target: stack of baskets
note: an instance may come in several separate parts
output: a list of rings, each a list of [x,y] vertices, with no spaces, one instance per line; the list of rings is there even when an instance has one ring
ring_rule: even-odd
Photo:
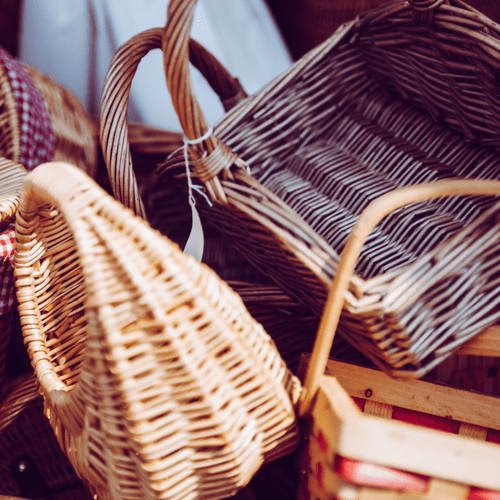
[[[446,484],[446,498],[465,498],[471,488],[500,489],[497,478],[488,477],[500,462],[498,448],[361,419],[338,383],[322,377],[335,330],[385,371],[408,378],[421,377],[500,319],[498,244],[500,149],[500,27],[459,0],[412,0],[385,4],[351,21],[254,96],[246,97],[240,86],[203,49],[188,39],[196,0],[170,0],[166,29],[145,31],[120,49],[112,64],[103,93],[101,144],[115,196],[143,219],[154,214],[145,207],[132,170],[126,114],[128,94],[138,61],[152,48],[163,48],[167,83],[186,138],[156,171],[163,185],[155,192],[155,203],[177,203],[162,213],[189,215],[188,195],[194,194],[204,221],[227,237],[263,277],[264,291],[252,283],[232,282],[254,306],[271,294],[270,309],[280,309],[280,297],[293,297],[312,323],[326,310],[300,399],[300,414],[309,422],[310,453],[322,453],[321,459],[307,462],[309,494],[324,498],[333,493],[321,487],[336,474],[333,466],[340,452],[384,466],[437,477],[431,484],[456,483],[469,462],[463,452],[480,452],[486,473],[471,467],[460,486]],[[26,178],[17,220],[16,283],[23,334],[55,435],[79,475],[100,498],[224,498],[244,486],[263,462],[290,453],[299,443],[295,407],[299,385],[271,340],[245,309],[240,298],[214,273],[185,254],[112,199],[79,170],[57,163],[40,166]],[[207,125],[191,89],[188,61],[193,60],[226,102],[227,115],[212,128]],[[447,444],[455,453],[450,461],[424,463],[427,455],[410,449],[424,433],[428,449],[445,457]],[[365,435],[376,444],[365,453],[355,452]],[[387,217],[368,235],[379,216],[373,211],[378,206]],[[396,190],[395,206],[383,195]],[[398,436],[411,444],[398,449]],[[431,487],[426,498],[441,498]],[[302,338],[290,341],[303,350]],[[231,267],[222,262],[221,273]]]
[[[29,496],[28,490],[23,490],[23,483],[27,486],[28,479],[22,478],[16,483],[13,467],[16,459],[35,459],[37,466],[41,466],[46,480],[47,494],[79,483],[77,476],[60,450],[47,422],[44,422],[41,401],[32,401],[40,396],[32,376],[17,378],[23,368],[27,368],[24,358],[18,360],[20,340],[16,338],[8,349],[11,331],[21,334],[17,316],[13,311],[16,302],[13,270],[15,246],[15,215],[19,202],[23,180],[27,173],[39,164],[55,159],[64,159],[78,166],[92,176],[96,174],[97,164],[97,129],[76,97],[56,82],[36,69],[25,65],[0,48],[0,239],[1,246],[0,267],[0,432],[2,462],[0,493],[21,496],[25,493]]]

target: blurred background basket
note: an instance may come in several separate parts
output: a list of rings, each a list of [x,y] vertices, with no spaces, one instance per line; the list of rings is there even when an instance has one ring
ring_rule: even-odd
[[[342,24],[352,20],[361,13],[392,1],[391,0],[266,0],[272,11],[294,58],[299,59],[307,52],[326,40]],[[500,7],[495,0],[469,0],[467,3],[497,23],[500,21]]]
[[[1,48],[0,80],[2,105],[0,117],[1,129],[1,154],[7,158],[20,163],[30,170],[39,163],[53,159],[69,161],[83,169],[91,176],[95,176],[97,165],[97,131],[94,123],[86,113],[81,103],[71,92],[37,69],[24,64]]]

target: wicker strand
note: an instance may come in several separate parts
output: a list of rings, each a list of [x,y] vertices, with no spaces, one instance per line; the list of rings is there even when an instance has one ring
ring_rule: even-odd
[[[32,401],[40,396],[36,379],[33,375],[30,375],[15,388],[0,405],[0,433],[4,431],[15,420],[19,414],[23,412]]]
[[[408,0],[413,9],[419,11],[429,11],[434,10],[440,7],[444,2],[448,3],[448,0]]]

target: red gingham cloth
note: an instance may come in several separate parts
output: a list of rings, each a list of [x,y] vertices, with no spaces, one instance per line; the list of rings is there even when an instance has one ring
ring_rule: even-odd
[[[19,162],[29,171],[41,163],[52,161],[54,152],[54,133],[50,117],[48,113],[42,96],[19,61],[8,54],[5,50],[0,47],[0,61],[7,76],[15,99],[21,135],[21,156]]]
[[[42,96],[33,83],[20,62],[0,47],[0,62],[10,84],[16,104],[21,137],[21,153],[19,161],[28,171],[45,162],[52,161],[54,152],[54,133],[50,117],[48,113]],[[6,221],[0,223],[0,316],[10,311],[15,304],[15,295],[13,271],[15,243],[14,226],[14,217]]]
[[[14,305],[15,299],[14,279],[13,272],[13,267],[15,244],[15,236],[14,232],[15,224],[13,218],[0,224],[0,316],[10,311]]]

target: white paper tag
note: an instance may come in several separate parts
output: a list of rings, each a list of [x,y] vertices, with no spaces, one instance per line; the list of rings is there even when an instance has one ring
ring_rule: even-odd
[[[184,249],[184,253],[191,255],[199,262],[201,262],[203,256],[204,246],[204,237],[202,225],[201,220],[197,211],[194,205],[191,205],[192,215],[192,228],[186,244]]]

